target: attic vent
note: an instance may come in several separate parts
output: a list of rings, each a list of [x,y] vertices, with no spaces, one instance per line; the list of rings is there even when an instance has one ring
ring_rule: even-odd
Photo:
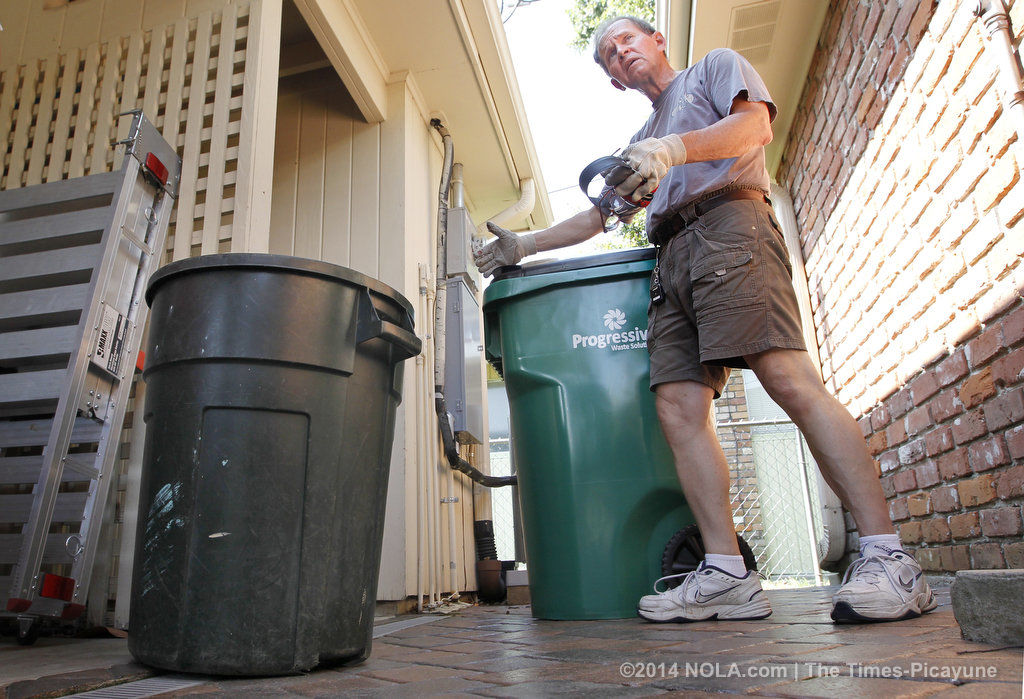
[[[754,65],[766,61],[770,56],[782,0],[766,0],[736,8],[732,14],[729,33],[730,37],[728,46],[742,55]]]

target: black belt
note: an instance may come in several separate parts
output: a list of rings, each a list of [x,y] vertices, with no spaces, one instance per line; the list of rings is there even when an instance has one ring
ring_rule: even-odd
[[[655,231],[653,238],[656,245],[664,245],[677,233],[689,226],[701,216],[720,206],[732,201],[743,200],[761,201],[770,204],[770,200],[759,190],[744,188],[737,188],[710,197],[702,200],[699,199],[686,205],[672,214],[670,218],[662,222]]]

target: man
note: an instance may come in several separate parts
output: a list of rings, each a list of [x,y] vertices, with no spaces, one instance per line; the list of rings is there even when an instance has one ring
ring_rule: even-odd
[[[730,503],[728,466],[716,435],[711,408],[726,383],[731,368],[749,368],[802,431],[825,478],[853,514],[861,534],[861,557],[853,563],[834,599],[832,618],[837,622],[897,620],[919,615],[937,606],[916,560],[900,547],[871,458],[855,420],[825,388],[804,348],[788,257],[782,235],[766,198],[770,188],[762,148],[772,140],[771,122],[777,111],[762,80],[747,61],[731,50],[719,49],[679,74],[671,68],[665,55],[666,39],[649,24],[634,17],[617,17],[603,23],[596,31],[594,56],[618,90],[638,89],[651,100],[654,112],[621,156],[628,164],[605,174],[606,189],[634,203],[653,193],[647,216],[647,235],[658,248],[658,263],[653,275],[648,338],[653,389],[660,423],[672,451],[682,487],[702,533],[707,555],[705,561],[676,588],[641,598],[638,612],[651,621],[764,618],[772,613],[756,573],[747,570],[737,547]],[[610,212],[596,206],[541,232],[519,236],[492,224],[487,225],[499,238],[476,252],[476,262],[485,275],[536,252],[577,244],[602,231]]]

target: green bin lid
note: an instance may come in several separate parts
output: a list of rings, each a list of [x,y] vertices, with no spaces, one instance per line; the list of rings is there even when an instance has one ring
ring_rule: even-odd
[[[484,307],[510,298],[549,287],[602,278],[649,272],[658,251],[653,247],[648,247],[562,260],[551,260],[501,268],[495,273],[494,280],[485,290]]]

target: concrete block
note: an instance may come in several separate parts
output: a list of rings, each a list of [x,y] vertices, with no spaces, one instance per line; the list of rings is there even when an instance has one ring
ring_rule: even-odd
[[[998,645],[1024,645],[1024,569],[1003,569],[999,570],[978,570],[957,572],[951,591],[951,598],[954,614],[965,640]]]

